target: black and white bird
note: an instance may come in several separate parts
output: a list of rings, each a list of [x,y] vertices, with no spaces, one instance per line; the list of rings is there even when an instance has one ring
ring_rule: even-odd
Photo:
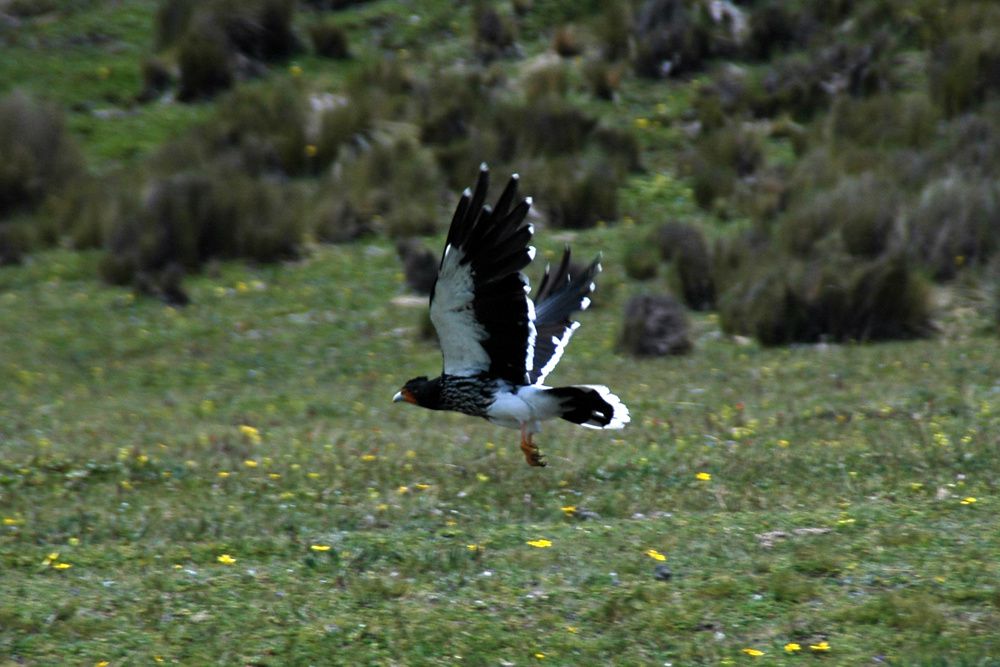
[[[534,258],[535,248],[529,245],[534,229],[524,220],[531,205],[530,198],[517,200],[518,175],[513,175],[493,208],[485,203],[489,182],[489,171],[483,163],[474,191],[464,191],[452,220],[430,300],[430,318],[437,332],[443,358],[443,371],[438,378],[417,377],[408,381],[392,399],[435,410],[450,410],[484,418],[495,424],[520,430],[522,450],[530,466],[546,465],[532,438],[545,420],[559,418],[594,429],[620,429],[631,420],[627,406],[604,385],[545,386],[544,379],[556,366],[579,323],[570,318],[574,312],[588,308],[596,275],[601,271],[600,256],[578,276],[569,275],[570,253],[568,246],[556,270],[548,266],[533,298],[529,297],[529,281],[522,271]]]

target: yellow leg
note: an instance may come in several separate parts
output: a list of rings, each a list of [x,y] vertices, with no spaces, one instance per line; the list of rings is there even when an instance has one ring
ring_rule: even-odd
[[[525,456],[526,461],[528,465],[538,467],[543,467],[547,466],[537,446],[532,442],[532,434],[527,429],[527,425],[521,425],[521,449]]]

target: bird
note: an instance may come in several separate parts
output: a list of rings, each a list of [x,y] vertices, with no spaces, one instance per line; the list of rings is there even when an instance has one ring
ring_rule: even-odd
[[[535,248],[529,244],[535,229],[525,220],[533,200],[518,197],[519,175],[513,174],[493,207],[486,204],[490,169],[482,163],[474,188],[463,191],[451,221],[430,299],[430,318],[437,334],[444,364],[440,376],[430,379],[424,375],[408,380],[394,396],[392,402],[404,402],[433,410],[448,410],[483,418],[494,424],[520,430],[520,447],[529,466],[545,467],[546,462],[532,436],[541,430],[541,422],[558,418],[593,429],[621,429],[631,420],[627,406],[604,385],[547,386],[543,382],[559,362],[579,323],[570,318],[574,313],[588,308],[598,272],[602,271],[600,254],[578,276],[570,273],[571,250],[567,244],[557,268],[547,265],[534,296],[530,296],[530,282],[522,270],[534,260]]]

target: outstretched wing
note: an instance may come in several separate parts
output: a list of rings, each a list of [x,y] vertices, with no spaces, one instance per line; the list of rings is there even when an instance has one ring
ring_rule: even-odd
[[[601,270],[599,255],[588,268],[575,277],[570,276],[570,250],[567,245],[559,265],[554,272],[547,267],[534,298],[536,337],[532,367],[528,374],[531,384],[541,384],[558,363],[568,342],[580,323],[569,319],[574,312],[585,310],[590,304],[589,296],[595,289],[594,279]]]
[[[518,175],[513,175],[493,209],[484,204],[489,184],[488,168],[482,164],[474,192],[464,191],[453,217],[430,302],[430,317],[439,337],[445,374],[467,376],[483,373],[518,384],[526,384],[534,360],[535,314],[532,302],[528,297],[528,279],[520,272],[534,257],[535,249],[528,245],[533,233],[532,226],[524,220],[532,202],[527,198],[512,206],[517,195]]]

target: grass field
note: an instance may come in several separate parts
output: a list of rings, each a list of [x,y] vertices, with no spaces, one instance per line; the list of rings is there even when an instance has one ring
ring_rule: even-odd
[[[556,423],[540,438],[551,467],[529,469],[517,449],[516,434],[472,419],[390,404],[391,394],[411,375],[436,372],[436,348],[416,338],[420,310],[392,305],[402,283],[391,248],[377,244],[318,249],[303,264],[259,270],[227,265],[191,284],[195,305],[181,312],[112,288],[94,289],[90,254],[48,252],[26,267],[0,270],[2,406],[0,649],[6,661],[33,664],[205,664],[725,664],[798,662],[986,665],[997,661],[1000,597],[996,508],[1000,421],[995,340],[976,336],[975,316],[957,341],[766,350],[719,337],[711,317],[697,321],[698,351],[685,358],[636,363],[614,352],[621,303],[630,289],[611,260],[598,299],[552,382],[607,381],[631,407],[634,423],[611,435]],[[615,241],[600,230],[576,240],[584,253]],[[654,575],[660,564],[673,573],[665,582]]]
[[[722,222],[695,205],[689,185],[676,172],[682,113],[693,101],[695,86],[625,79],[617,101],[574,100],[611,125],[636,131],[647,172],[630,176],[621,193],[622,223],[578,233],[546,229],[536,239],[543,256],[552,257],[570,240],[579,259],[605,253],[595,301],[550,384],[608,383],[632,410],[629,428],[605,434],[554,422],[537,439],[550,467],[526,467],[514,432],[466,417],[391,404],[391,397],[410,376],[437,374],[441,358],[434,344],[420,338],[423,307],[395,299],[406,294],[394,246],[374,237],[343,246],[310,246],[299,262],[268,266],[218,262],[184,282],[193,304],[180,310],[96,280],[99,253],[50,249],[0,273],[0,665],[605,665],[1000,665],[1000,371],[995,324],[969,281],[934,288],[941,334],[923,342],[769,348],[721,333],[716,315],[692,314],[695,351],[686,357],[637,361],[617,351],[623,305],[633,293],[667,290],[664,276],[642,285],[624,276],[625,250],[672,217],[701,224],[709,238],[732,233],[746,221],[736,216]],[[0,93],[19,86],[59,102],[94,174],[131,165],[215,112],[213,104],[130,103],[140,86],[138,61],[150,52],[156,1],[59,0],[59,20],[32,20],[3,36]],[[382,0],[338,13],[359,58],[352,62],[325,62],[309,55],[271,67],[270,79],[298,75],[317,90],[332,90],[367,59],[382,57],[374,37],[399,50],[435,52],[417,65],[429,69],[469,51],[471,6],[430,0]],[[537,2],[517,37],[528,58],[550,48],[545,29],[573,14],[571,2]],[[767,143],[776,163],[791,157],[788,141]],[[495,70],[511,77],[520,65],[502,61]]]

